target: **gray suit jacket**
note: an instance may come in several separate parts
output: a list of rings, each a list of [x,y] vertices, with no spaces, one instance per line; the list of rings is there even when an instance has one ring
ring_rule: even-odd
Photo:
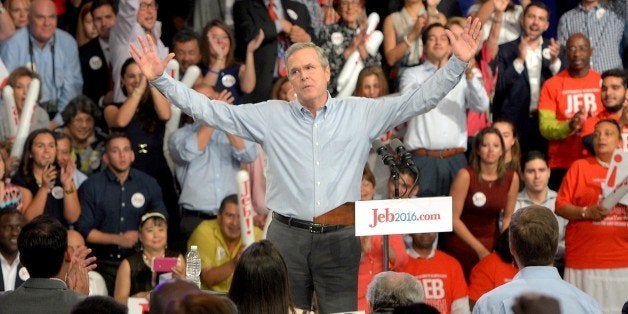
[[[67,288],[66,284],[61,281],[55,279],[35,278],[30,278],[21,286],[14,291],[10,291],[0,295],[0,313],[61,313],[65,314],[70,313],[73,306],[84,298],[84,296]]]

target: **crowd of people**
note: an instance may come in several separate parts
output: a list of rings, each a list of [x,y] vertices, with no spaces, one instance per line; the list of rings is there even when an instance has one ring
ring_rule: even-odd
[[[0,79],[4,87],[0,110],[0,290],[16,292],[0,294],[1,311],[22,311],[50,305],[27,301],[29,286],[51,291],[33,297],[57,299],[59,313],[125,305],[130,297],[150,298],[152,308],[171,313],[245,313],[366,311],[374,313],[428,311],[444,313],[510,313],[531,300],[522,294],[532,291],[552,298],[563,311],[617,313],[628,300],[628,201],[602,206],[604,197],[625,180],[625,154],[628,147],[628,8],[624,0],[572,0],[558,8],[556,0],[393,0],[188,0],[178,5],[166,0],[7,0],[0,4]],[[452,197],[453,232],[391,235],[387,262],[383,258],[384,242],[381,236],[358,236],[346,217],[353,217],[354,202],[396,197],[391,172],[371,146],[373,139],[387,143],[400,138],[419,171],[400,168],[400,197]],[[247,247],[241,239],[237,173],[246,169],[250,176],[255,243]],[[201,260],[200,288],[186,284],[185,255],[190,246],[197,246]],[[177,259],[171,270],[154,269],[155,259]],[[199,288],[225,296],[198,294]],[[42,251],[57,255],[42,260]]]

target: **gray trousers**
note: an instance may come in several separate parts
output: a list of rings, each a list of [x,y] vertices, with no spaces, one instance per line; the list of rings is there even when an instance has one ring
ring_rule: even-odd
[[[355,236],[355,228],[351,226],[327,233],[317,234],[310,233],[308,230],[292,227],[277,221],[273,220],[269,226],[267,238],[277,246],[287,264],[292,301],[297,308],[306,309],[311,309],[313,293],[315,293],[318,306],[318,313],[328,313],[352,311],[357,310],[357,279],[361,248],[359,238]]]
[[[460,153],[447,158],[442,158],[426,156],[420,156],[413,153],[412,160],[419,169],[421,174],[419,184],[420,190],[418,195],[422,197],[445,196],[449,195],[451,185],[459,170],[467,166],[467,161],[464,154]]]

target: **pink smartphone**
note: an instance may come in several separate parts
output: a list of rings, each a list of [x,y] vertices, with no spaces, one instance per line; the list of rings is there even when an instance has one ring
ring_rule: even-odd
[[[161,257],[153,259],[152,267],[153,271],[158,272],[171,272],[173,267],[177,266],[178,258],[176,257]]]

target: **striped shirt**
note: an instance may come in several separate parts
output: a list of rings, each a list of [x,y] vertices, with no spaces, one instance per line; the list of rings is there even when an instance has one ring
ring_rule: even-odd
[[[622,68],[622,61],[620,55],[620,45],[624,29],[624,23],[623,19],[617,16],[615,12],[599,4],[587,10],[580,3],[577,7],[567,12],[560,18],[558,26],[558,39],[561,45],[564,47],[569,36],[576,33],[581,33],[587,36],[593,49],[591,59],[591,65],[593,69],[600,73],[610,69],[618,68]]]

